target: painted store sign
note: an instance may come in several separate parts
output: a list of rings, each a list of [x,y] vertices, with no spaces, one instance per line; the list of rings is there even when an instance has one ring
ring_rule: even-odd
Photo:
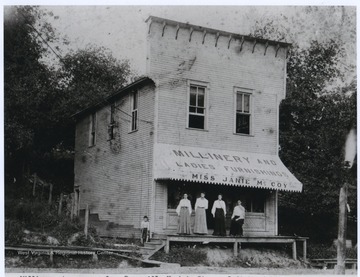
[[[302,191],[302,185],[290,172],[276,155],[271,155],[211,149],[163,144],[155,144],[155,152],[154,179],[166,179],[183,180],[208,183],[261,188],[291,191]]]

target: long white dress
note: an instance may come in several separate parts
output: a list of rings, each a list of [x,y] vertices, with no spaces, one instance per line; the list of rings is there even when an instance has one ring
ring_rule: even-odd
[[[201,234],[206,234],[208,233],[206,217],[206,211],[208,208],[208,200],[204,198],[197,198],[195,205],[195,218],[194,233]]]
[[[191,220],[190,216],[192,212],[191,203],[188,199],[182,199],[177,207],[176,211],[179,217],[179,221],[178,226],[177,233],[182,234],[191,234]]]

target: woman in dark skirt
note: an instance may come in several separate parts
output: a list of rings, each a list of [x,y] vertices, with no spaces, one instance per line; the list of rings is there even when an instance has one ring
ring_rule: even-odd
[[[176,210],[177,213],[179,217],[179,222],[177,232],[179,234],[191,234],[191,223],[190,216],[192,212],[191,203],[187,198],[187,193],[186,195],[185,193],[183,198],[180,202]]]
[[[237,206],[235,206],[231,219],[230,235],[235,236],[243,236],[243,227],[245,216],[245,208],[241,205],[241,201],[239,199],[237,202]]]
[[[213,235],[218,236],[226,236],[225,221],[226,211],[226,207],[225,203],[222,199],[222,195],[220,193],[218,196],[218,200],[215,201],[213,205],[211,213],[212,213],[215,219],[215,222],[214,231]]]

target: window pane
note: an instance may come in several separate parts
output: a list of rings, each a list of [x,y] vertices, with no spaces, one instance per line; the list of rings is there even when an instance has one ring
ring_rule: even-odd
[[[244,112],[249,113],[250,111],[250,95],[244,94]]]
[[[196,102],[197,88],[192,86],[190,88],[190,105],[195,106],[196,106]]]
[[[134,91],[133,98],[133,109],[137,109],[138,96],[136,91],[135,93]]]
[[[253,208],[252,212],[256,212],[263,213],[264,211],[265,199],[261,196],[255,196],[253,200]]]
[[[90,146],[96,145],[95,144],[95,133],[91,133],[91,139]]]
[[[250,134],[250,115],[241,114],[237,113],[236,116],[236,133],[245,134]]]
[[[198,90],[198,106],[201,107],[205,107],[205,88],[203,88],[199,87]]]
[[[115,104],[113,104],[111,105],[110,118],[110,123],[113,124],[115,120],[115,115],[114,117],[115,113]]]
[[[94,132],[95,132],[96,120],[96,115],[94,112],[91,117],[91,131]]]
[[[194,107],[189,107],[189,112],[194,113],[196,113],[196,108]]]
[[[246,203],[242,203],[242,204],[247,212],[251,212],[251,199],[247,197],[244,202]]]
[[[204,108],[197,108],[197,113],[200,114],[204,114]]]
[[[136,130],[137,128],[137,111],[133,111],[132,114],[132,130]]]
[[[205,129],[204,128],[204,121],[205,117],[204,116],[194,115],[189,115],[189,128]]]
[[[236,98],[237,102],[236,109],[237,111],[241,111],[242,113],[242,96],[244,96],[240,93],[237,94],[237,100]]]

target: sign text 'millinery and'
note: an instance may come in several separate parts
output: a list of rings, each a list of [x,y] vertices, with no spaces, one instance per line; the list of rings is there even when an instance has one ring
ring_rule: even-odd
[[[230,155],[210,153],[205,153],[197,152],[195,155],[192,151],[176,150],[172,150],[176,157],[186,157],[196,159],[201,159],[200,163],[195,160],[194,162],[188,161],[183,162],[177,161],[176,163],[177,167],[182,168],[189,168],[211,170],[216,170],[217,164],[209,163],[205,163],[204,160],[224,161],[235,164],[234,166],[220,163],[219,165],[227,172],[232,173],[253,174],[269,176],[285,177],[289,177],[287,173],[282,171],[274,170],[267,170],[260,168],[253,168],[257,166],[261,167],[265,165],[277,167],[277,162],[273,160],[269,159],[261,159],[257,158],[253,164],[249,157],[243,156]]]

